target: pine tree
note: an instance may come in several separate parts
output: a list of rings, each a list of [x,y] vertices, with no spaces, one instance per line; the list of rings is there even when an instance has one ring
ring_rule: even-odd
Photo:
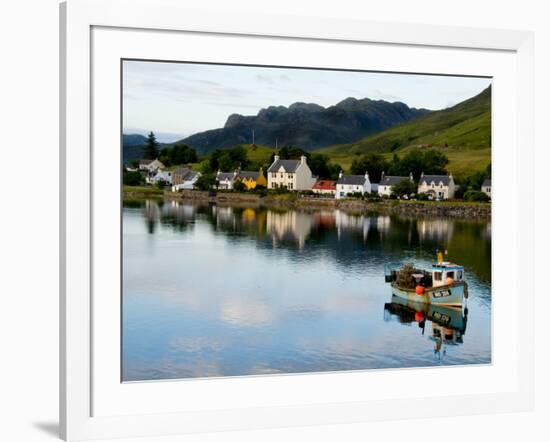
[[[144,148],[144,153],[143,155],[144,159],[153,160],[158,158],[159,152],[159,144],[156,140],[155,134],[151,131],[148,136]]]

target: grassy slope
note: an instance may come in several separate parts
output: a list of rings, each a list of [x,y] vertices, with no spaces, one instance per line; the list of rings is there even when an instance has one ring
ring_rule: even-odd
[[[440,149],[449,157],[450,163],[448,168],[454,174],[459,175],[470,174],[475,171],[484,169],[490,161],[491,131],[490,88],[480,94],[455,106],[444,110],[435,112],[412,122],[401,125],[350,144],[333,146],[316,151],[329,155],[333,161],[348,169],[353,159],[362,154],[369,152],[377,152],[382,153],[390,158],[394,152],[401,154],[413,148]]]

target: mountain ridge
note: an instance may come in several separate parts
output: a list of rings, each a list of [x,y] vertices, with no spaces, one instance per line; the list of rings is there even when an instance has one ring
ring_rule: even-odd
[[[289,145],[298,146],[307,150],[313,150],[335,144],[354,141],[389,128],[401,123],[413,120],[429,113],[429,110],[412,108],[401,102],[390,102],[365,98],[360,99],[349,97],[332,106],[324,107],[315,103],[296,102],[288,106],[270,106],[263,108],[255,115],[230,114],[223,127],[204,131],[185,138],[173,144],[184,143],[196,149],[199,154],[207,154],[216,149],[228,148],[238,144],[250,143],[254,134],[254,141],[259,144],[284,146]]]

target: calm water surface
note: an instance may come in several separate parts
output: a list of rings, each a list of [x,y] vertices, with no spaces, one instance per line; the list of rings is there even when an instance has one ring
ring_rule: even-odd
[[[288,211],[212,206],[195,206],[172,202],[125,202],[123,212],[123,377],[124,381],[243,375],[491,363],[491,230],[490,223],[441,219],[403,219],[384,216],[353,216],[338,210]],[[392,297],[390,285],[384,283],[385,263],[409,261],[427,265],[432,262],[437,248],[449,249],[449,259],[465,266],[470,296],[463,311],[443,308],[429,310],[420,306],[404,305]]]

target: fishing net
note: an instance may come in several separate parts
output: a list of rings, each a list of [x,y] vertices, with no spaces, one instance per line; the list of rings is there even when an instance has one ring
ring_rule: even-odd
[[[397,272],[396,279],[396,284],[400,287],[413,289],[416,285],[416,282],[412,274],[421,274],[424,272],[414,267],[411,263],[407,263]]]

